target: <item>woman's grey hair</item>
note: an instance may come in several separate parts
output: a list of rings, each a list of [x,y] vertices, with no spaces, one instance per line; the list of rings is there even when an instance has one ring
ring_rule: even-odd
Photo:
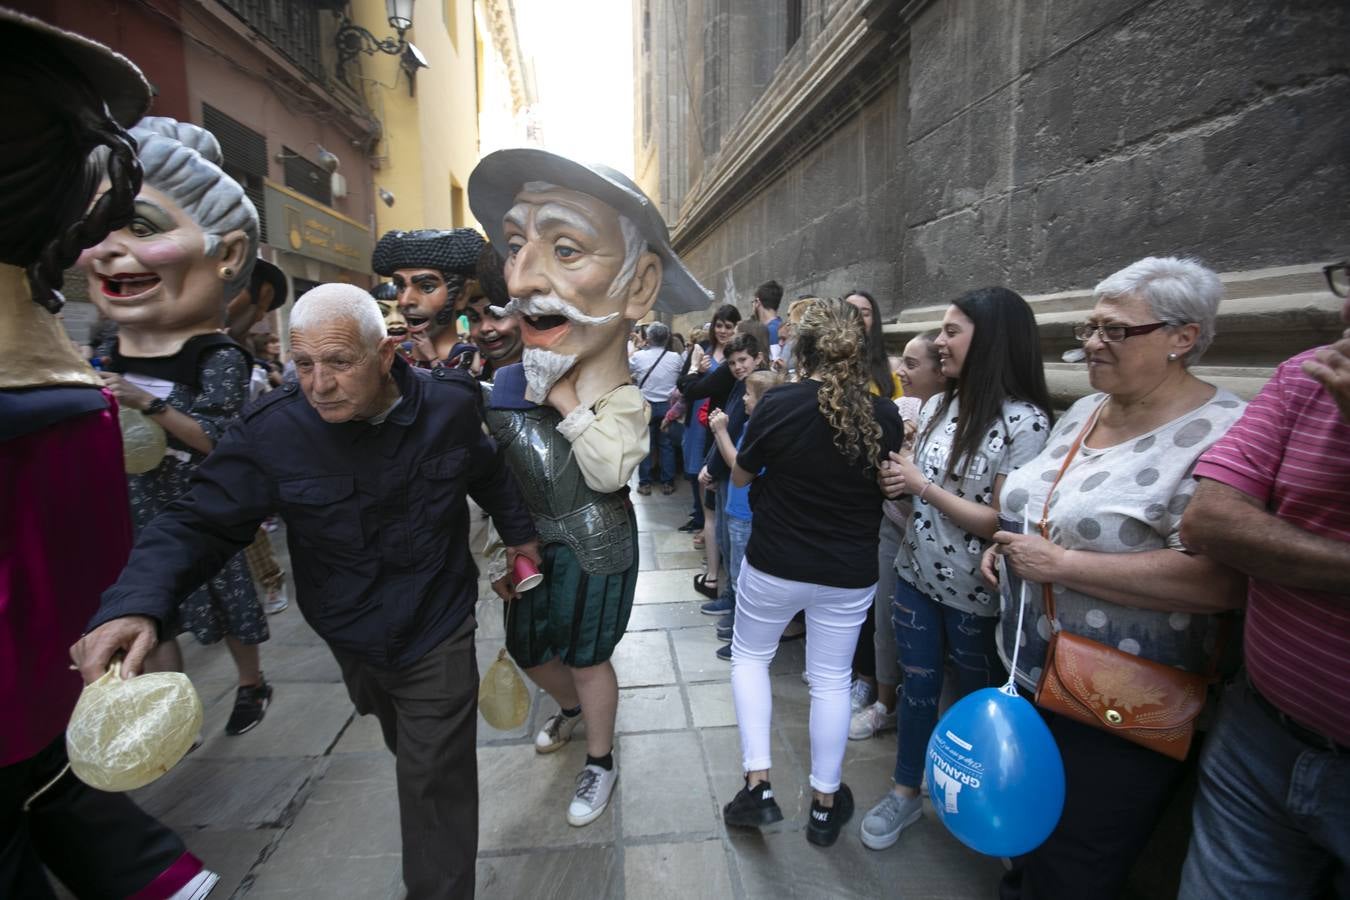
[[[1224,293],[1222,282],[1217,274],[1194,259],[1170,257],[1145,257],[1105,278],[1094,289],[1094,300],[1115,299],[1136,295],[1146,302],[1157,319],[1172,326],[1194,323],[1199,326],[1199,334],[1193,347],[1181,360],[1186,367],[1197,363],[1214,339],[1219,305]]]
[[[198,126],[165,117],[145,117],[130,131],[138,144],[138,155],[144,170],[144,182],[172,198],[206,233],[206,256],[219,255],[222,237],[238,230],[246,236],[247,245],[244,262],[233,278],[225,282],[225,297],[233,297],[248,286],[259,243],[258,213],[239,184],[221,170],[222,153],[213,134]]]
[[[646,333],[649,345],[654,346],[667,347],[670,337],[670,331],[668,326],[660,322],[654,322],[648,325]]]
[[[328,283],[319,285],[307,292],[295,303],[289,318],[290,332],[303,332],[345,319],[356,324],[364,349],[374,351],[386,336],[386,326],[377,301],[365,290],[354,285],[342,283]]]

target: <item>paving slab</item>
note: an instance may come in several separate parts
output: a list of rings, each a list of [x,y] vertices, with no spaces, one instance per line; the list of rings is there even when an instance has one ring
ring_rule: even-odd
[[[670,631],[681,678],[686,682],[709,681],[727,681],[730,677],[730,663],[717,658],[715,653],[724,643],[716,638],[715,629],[691,629]],[[715,622],[712,617],[704,616],[710,621]]]
[[[635,596],[635,604],[657,603],[667,603],[685,600],[693,600],[703,597],[693,589],[692,579],[703,571],[700,567],[657,571],[643,571],[639,573]]]
[[[297,800],[309,781],[322,773],[329,763],[326,759],[294,758],[233,760],[200,758],[194,752],[162,778],[130,795],[143,808],[172,827],[241,829],[278,826],[284,823],[291,804]]]
[[[477,866],[476,896],[482,900],[519,900],[523,898],[542,900],[601,900],[620,896],[618,889],[623,879],[615,849],[611,846],[581,847],[559,851],[538,851],[514,855],[480,857]]]
[[[697,603],[693,601],[679,601],[670,603],[635,605],[630,616],[628,627],[628,633],[661,629],[688,628],[712,628],[716,620],[702,614]]]
[[[736,725],[736,715],[730,682],[709,682],[707,683],[688,684],[687,688],[694,727],[700,729],[704,728]]]
[[[689,549],[658,553],[658,569],[682,569],[689,568],[701,572],[704,566],[705,558],[703,551],[694,549],[691,544]]]
[[[332,750],[332,754],[389,752],[384,743],[382,731],[377,717],[373,715],[354,715]]]
[[[718,827],[699,742],[691,731],[660,734],[625,735],[619,738],[621,764],[630,781],[620,780],[623,837],[687,834],[713,835]]]
[[[612,660],[620,686],[629,687],[652,685],[674,684],[676,680],[675,668],[667,632],[655,632],[627,633],[616,647]]]
[[[611,843],[616,835],[612,809],[584,828],[571,827],[566,820],[566,810],[574,788],[576,775],[584,765],[585,753],[584,741],[574,740],[555,753],[543,755],[536,754],[532,745],[480,747],[478,753],[480,795],[479,852]]]
[[[269,641],[261,652],[263,669],[266,679],[275,685],[289,682],[342,683],[341,669],[329,648],[324,642],[273,646]]]
[[[632,846],[625,850],[624,863],[625,900],[685,900],[689,898],[721,898],[733,896],[726,848],[720,839],[686,843],[668,843]]]
[[[651,687],[621,688],[616,721],[616,733],[625,733],[659,731],[682,730],[690,727],[681,692],[677,684]]]
[[[236,736],[224,735],[223,728],[233,707],[233,695],[222,698],[207,711],[203,728],[204,743],[192,756],[204,758],[320,757],[331,748],[355,712],[345,686],[339,683],[288,683],[276,685],[273,699],[262,722],[244,734]]]

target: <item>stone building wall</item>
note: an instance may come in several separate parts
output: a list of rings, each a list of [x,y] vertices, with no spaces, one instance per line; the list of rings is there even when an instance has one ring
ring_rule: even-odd
[[[1234,339],[1216,342],[1211,364],[1261,373],[1281,357],[1337,333],[1334,304],[1316,282],[1319,265],[1350,255],[1350,69],[1344,48],[1350,35],[1350,5],[1334,0],[866,0],[634,0],[658,22],[665,44],[646,60],[666,108],[649,136],[639,178],[671,220],[676,248],[720,301],[748,308],[752,288],[771,277],[783,282],[788,297],[867,288],[877,295],[896,341],[936,318],[949,299],[967,288],[1001,282],[1038,301],[1051,361],[1064,349],[1069,321],[1080,317],[1095,281],[1144,254],[1194,254],[1224,274],[1244,300],[1224,306]],[[729,55],[735,66],[705,65],[704,51]],[[672,109],[684,117],[682,128],[668,129]],[[1082,386],[1068,378],[1066,395]]]

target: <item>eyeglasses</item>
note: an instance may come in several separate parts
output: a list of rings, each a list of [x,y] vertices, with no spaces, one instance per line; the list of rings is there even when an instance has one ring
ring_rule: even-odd
[[[1076,339],[1082,342],[1087,342],[1095,335],[1099,335],[1103,342],[1120,342],[1129,337],[1150,333],[1169,324],[1165,322],[1154,323],[1134,326],[1081,324],[1075,327],[1073,333]]]
[[[1344,297],[1350,296],[1350,262],[1343,261],[1339,263],[1325,266],[1323,270],[1330,290],[1337,296]]]

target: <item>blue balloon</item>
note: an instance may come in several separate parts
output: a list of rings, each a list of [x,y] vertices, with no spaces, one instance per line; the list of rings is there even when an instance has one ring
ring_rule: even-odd
[[[943,824],[962,842],[982,854],[1004,857],[1020,856],[1038,847],[1052,832],[1063,810],[1065,787],[1063,764],[1052,735],[1033,705],[1010,689],[987,688],[974,692],[953,705],[937,724],[928,743],[926,763],[931,802]]]

